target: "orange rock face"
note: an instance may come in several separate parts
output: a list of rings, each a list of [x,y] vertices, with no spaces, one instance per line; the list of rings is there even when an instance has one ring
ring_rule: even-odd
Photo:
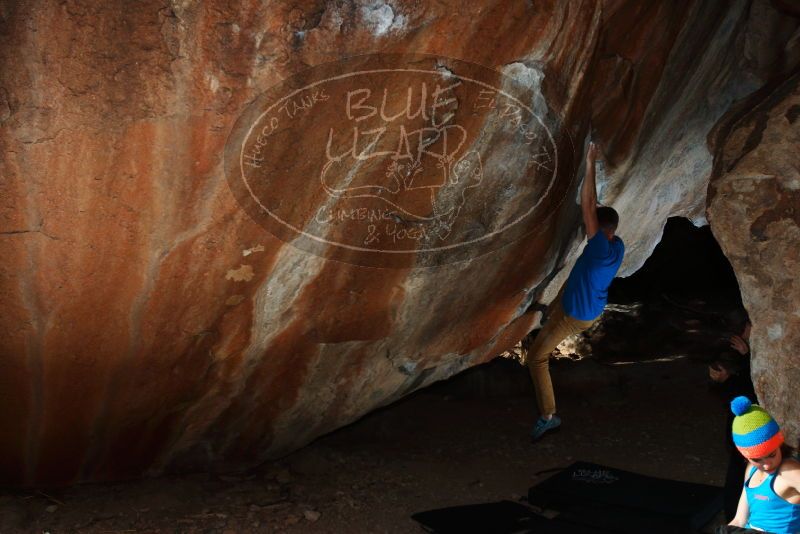
[[[601,181],[601,199],[618,207],[629,252],[624,270],[635,270],[656,243],[667,215],[703,216],[710,160],[704,138],[732,101],[758,88],[775,70],[773,63],[797,25],[765,2],[742,5],[611,0],[603,2],[421,2],[378,0],[277,3],[250,2],[70,2],[0,6],[0,427],[0,480],[8,484],[59,484],[130,477],[211,463],[243,466],[281,455],[416,389],[491,358],[518,340],[535,324],[527,305],[547,298],[580,242],[576,192],[584,143],[590,131],[605,149],[609,177]],[[351,85],[327,84],[326,100],[310,84],[372,66],[376,53],[388,72]],[[423,81],[431,92],[421,114],[398,115],[408,95],[417,102]],[[275,129],[258,117],[296,88]],[[761,55],[746,55],[755,27],[774,29]],[[388,125],[385,154],[375,158],[374,131]],[[415,63],[425,74],[414,79],[396,74]],[[463,82],[433,98],[436,83]],[[389,107],[371,116],[385,88]],[[241,174],[245,161],[261,164],[250,176]],[[366,243],[377,220],[382,240]],[[515,97],[519,110],[503,116],[510,98]],[[346,100],[366,88],[372,100]]]

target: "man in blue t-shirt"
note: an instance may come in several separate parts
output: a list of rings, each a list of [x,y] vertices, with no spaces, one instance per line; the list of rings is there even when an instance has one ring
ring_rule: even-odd
[[[556,412],[555,400],[549,370],[549,359],[552,352],[567,336],[587,330],[600,315],[607,302],[608,288],[616,274],[624,256],[624,243],[615,234],[619,218],[616,211],[609,207],[598,207],[595,180],[595,163],[598,149],[595,144],[590,142],[586,157],[586,172],[581,191],[581,208],[588,241],[573,268],[562,290],[553,302],[550,316],[528,351],[527,362],[535,387],[540,417],[536,422],[531,433],[532,440],[539,439],[544,433],[560,426],[561,421]]]

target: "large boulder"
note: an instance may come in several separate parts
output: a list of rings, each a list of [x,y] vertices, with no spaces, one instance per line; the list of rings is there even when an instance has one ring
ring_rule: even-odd
[[[800,138],[800,74],[796,73],[779,85],[770,85],[727,116],[713,136],[716,156],[710,189],[708,211],[712,229],[737,274],[744,302],[752,321],[752,374],[759,400],[781,424],[790,444],[796,447],[800,434],[800,403],[796,400],[800,379],[800,315],[797,304],[800,299],[800,282],[797,275],[800,270],[800,172],[797,161]]]
[[[584,146],[590,135],[603,146],[607,162],[600,199],[619,208],[628,251],[623,273],[635,271],[656,244],[668,215],[684,215],[703,222],[711,160],[705,137],[731,105],[785,71],[797,19],[766,1],[738,1],[430,2],[403,0],[149,2],[60,2],[0,4],[0,413],[0,480],[7,484],[60,484],[127,477],[213,463],[240,468],[281,455],[431,382],[495,357],[537,324],[530,304],[549,302],[581,245],[580,218],[575,200]],[[424,115],[401,118],[414,146],[430,146],[422,158],[360,158],[362,151],[345,152],[348,136],[326,137],[330,132],[371,131],[392,120],[370,111],[380,95],[406,95],[412,87],[463,82],[431,102]],[[341,75],[368,70],[374,74],[354,86],[341,85]],[[347,104],[348,94],[367,88],[373,99]],[[778,388],[782,376],[764,377],[759,386]],[[464,142],[444,151],[445,131]],[[399,147],[405,138],[397,126],[388,137]],[[369,229],[374,213],[382,234]]]

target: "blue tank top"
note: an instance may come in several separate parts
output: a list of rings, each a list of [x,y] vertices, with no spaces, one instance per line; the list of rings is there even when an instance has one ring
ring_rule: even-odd
[[[776,473],[768,474],[765,480],[758,486],[754,488],[749,487],[750,482],[757,468],[752,467],[744,485],[750,514],[746,527],[765,531],[776,534],[795,534],[800,532],[800,504],[792,504],[776,494],[773,487]]]
[[[615,236],[612,241],[608,240],[602,231],[598,231],[593,237],[589,239],[571,272],[566,283],[562,298],[562,306],[567,315],[579,320],[588,321],[593,320],[601,314],[607,302],[608,294],[608,289],[616,274],[624,257],[624,244],[619,237]]]

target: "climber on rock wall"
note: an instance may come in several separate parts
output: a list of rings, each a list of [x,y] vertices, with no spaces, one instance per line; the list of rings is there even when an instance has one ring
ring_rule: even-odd
[[[600,316],[607,302],[608,289],[620,266],[624,255],[624,243],[615,233],[619,219],[617,212],[611,207],[598,206],[595,179],[595,165],[598,149],[594,143],[590,143],[586,155],[586,170],[580,197],[581,209],[586,232],[587,242],[580,256],[577,260],[564,286],[552,304],[550,316],[528,351],[526,359],[534,385],[540,415],[531,432],[531,438],[535,441],[548,431],[558,428],[562,422],[557,415],[553,388],[549,371],[549,357],[558,344],[570,335],[585,331]]]

